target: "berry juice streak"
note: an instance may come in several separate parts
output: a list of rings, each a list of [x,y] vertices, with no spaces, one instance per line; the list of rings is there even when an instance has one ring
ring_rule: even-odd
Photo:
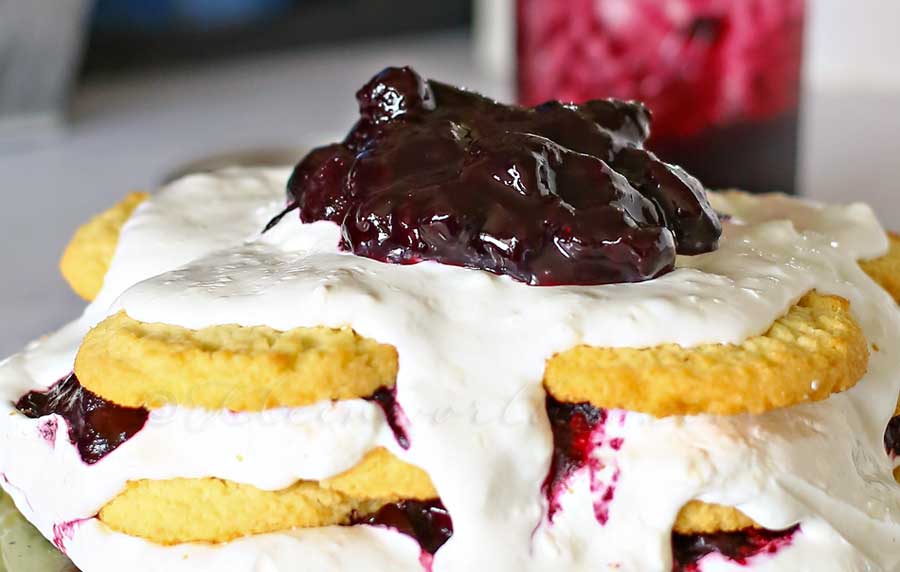
[[[755,191],[793,191],[795,186],[799,92],[805,13],[805,0],[535,0],[517,0],[519,102],[530,106],[549,99],[578,102],[601,97],[642,100],[653,113],[653,136],[647,145],[665,160],[683,166],[710,188],[739,187]]]
[[[408,420],[402,408],[396,398],[396,387],[391,388],[383,387],[377,390],[369,397],[366,400],[377,404],[382,410],[398,444],[405,450],[409,449],[410,443],[408,429]]]
[[[585,469],[590,471],[595,515],[601,526],[609,523],[610,507],[615,499],[615,489],[621,472],[614,466],[604,466],[596,453],[599,448],[608,448],[617,453],[625,443],[623,437],[611,436],[617,421],[619,427],[623,426],[627,413],[623,411],[609,411],[597,408],[587,403],[574,404],[561,402],[548,395],[546,399],[546,408],[553,434],[554,450],[549,471],[543,488],[548,500],[548,520],[552,523],[555,515],[561,510],[560,496],[565,492],[567,484],[576,473]],[[781,531],[773,531],[762,529],[749,529],[733,532],[687,535],[672,533],[673,572],[700,572],[700,561],[709,554],[718,554],[738,564],[747,565],[758,555],[771,555],[790,545],[800,526]],[[611,476],[606,479],[597,478],[602,470]],[[609,455],[605,464],[615,465],[609,461]]]

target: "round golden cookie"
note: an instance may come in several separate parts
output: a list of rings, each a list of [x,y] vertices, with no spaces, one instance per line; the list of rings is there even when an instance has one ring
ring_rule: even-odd
[[[597,407],[637,411],[660,417],[676,415],[759,413],[804,402],[821,400],[855,385],[866,372],[869,354],[867,340],[852,315],[847,300],[811,292],[805,296],[763,334],[753,337],[738,345],[714,344],[685,348],[672,344],[640,349],[580,346],[553,356],[545,369],[544,386],[558,400],[571,403],[588,402]]]
[[[114,530],[166,545],[188,542],[226,542],[242,536],[302,528],[349,524],[353,514],[364,515],[373,513],[386,504],[403,500],[428,500],[437,498],[437,494],[427,474],[419,468],[401,461],[382,448],[369,453],[359,465],[338,476],[318,482],[302,480],[283,490],[267,491],[248,485],[212,478],[197,479],[145,480],[128,483],[126,489],[102,508],[99,514],[100,520]]]
[[[100,291],[117,246],[121,229],[138,205],[147,199],[149,194],[141,192],[134,192],[112,207],[102,213],[97,215],[78,229],[66,248],[60,261],[60,268],[62,275],[76,293],[87,301],[93,300]]]
[[[283,332],[266,327],[216,326],[195,330],[164,324],[139,322],[121,312],[106,319],[87,334],[76,357],[75,372],[84,388],[120,405],[155,409],[172,404],[216,410],[249,411],[309,405],[325,400],[339,400],[369,397],[380,388],[394,386],[399,361],[394,347],[357,336],[351,329],[299,328]]]
[[[889,250],[887,254],[878,258],[866,261],[860,261],[860,266],[870,277],[887,291],[896,301],[900,302],[900,235],[893,233],[888,233],[889,241]]]

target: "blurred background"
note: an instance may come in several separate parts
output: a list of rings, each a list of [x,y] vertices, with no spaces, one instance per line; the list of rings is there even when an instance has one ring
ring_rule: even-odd
[[[635,98],[647,102],[656,117],[650,146],[665,159],[685,165],[709,186],[795,192],[825,200],[867,200],[877,208],[885,224],[900,229],[900,64],[900,2],[889,0],[430,0],[0,0],[0,309],[0,356],[18,350],[26,341],[77,316],[82,306],[61,280],[54,264],[75,227],[131,190],[153,188],[181,173],[230,164],[294,164],[308,147],[339,138],[354,120],[354,90],[385,65],[412,65],[423,75],[470,87],[496,98],[530,104],[553,98],[576,101],[597,97]]]

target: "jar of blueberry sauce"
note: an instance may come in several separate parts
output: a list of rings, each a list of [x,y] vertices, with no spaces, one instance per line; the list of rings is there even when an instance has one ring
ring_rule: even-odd
[[[794,192],[797,170],[798,118],[805,10],[804,0],[517,0],[517,90],[521,104],[532,105],[551,99],[574,102],[609,97],[644,101],[654,114],[653,131],[648,146],[667,162],[680,164],[711,188],[739,187],[748,190]]]

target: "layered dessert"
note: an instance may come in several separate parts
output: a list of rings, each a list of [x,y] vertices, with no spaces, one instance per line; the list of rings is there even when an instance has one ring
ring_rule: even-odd
[[[468,571],[777,572],[900,572],[900,411],[900,241],[886,233],[866,205],[831,206],[781,196],[707,191],[697,179],[644,149],[651,117],[639,103],[603,100],[577,105],[549,102],[533,108],[507,106],[401,68],[388,68],[357,92],[361,116],[343,141],[314,149],[292,169],[233,169],[185,177],[154,193],[133,195],[80,228],[62,258],[63,275],[90,303],[81,319],[32,344],[0,365],[0,485],[28,521],[82,572]]]

